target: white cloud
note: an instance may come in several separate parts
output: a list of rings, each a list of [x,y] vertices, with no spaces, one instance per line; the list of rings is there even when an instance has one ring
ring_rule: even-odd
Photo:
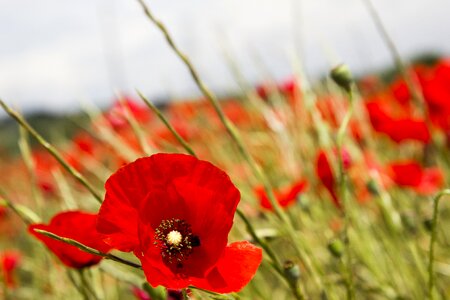
[[[172,95],[181,96],[198,93],[185,68],[169,49],[160,33],[145,19],[137,2],[132,0],[106,0],[69,2],[52,0],[22,0],[18,1],[1,1],[0,11],[0,96],[26,110],[38,108],[55,111],[76,107],[80,98],[87,97],[101,104],[108,102],[114,88],[132,91],[137,88],[154,97],[158,95]],[[325,71],[328,66],[324,45],[355,69],[379,66],[390,62],[389,53],[381,40],[360,0],[191,0],[155,0],[150,2],[156,15],[166,23],[176,40],[192,59],[208,83],[217,91],[235,87],[234,83],[226,67],[222,52],[223,47],[231,49],[246,76],[252,81],[260,80],[263,76],[254,53],[258,53],[266,67],[278,78],[287,76],[291,69],[286,52],[294,43],[295,34],[301,31],[307,68],[314,72]],[[434,0],[432,6],[428,0],[374,1],[387,27],[404,55],[410,55],[419,51],[430,50],[450,51],[450,20],[447,16],[450,6],[447,0]]]

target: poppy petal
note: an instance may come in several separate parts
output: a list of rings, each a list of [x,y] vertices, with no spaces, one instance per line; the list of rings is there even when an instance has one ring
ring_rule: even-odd
[[[219,293],[228,293],[240,291],[254,276],[262,260],[262,250],[259,248],[246,241],[232,243],[226,247],[222,257],[218,262],[213,270],[208,274],[206,278],[191,278],[191,284],[197,287],[207,290]]]

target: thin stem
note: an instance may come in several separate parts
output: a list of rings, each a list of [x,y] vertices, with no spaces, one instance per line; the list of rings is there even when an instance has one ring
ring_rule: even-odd
[[[67,270],[67,274],[70,281],[79,293],[80,293],[84,300],[89,300],[89,296],[86,291],[84,287],[81,285],[79,285],[73,275],[71,270]]]
[[[84,269],[80,269],[78,270],[82,285],[82,286],[86,291],[88,293],[95,299],[97,300],[99,299],[94,290],[90,282],[87,280],[85,271]]]
[[[347,299],[352,300],[355,298],[354,289],[352,265],[352,256],[350,246],[349,229],[351,224],[350,215],[350,205],[348,197],[347,182],[347,176],[344,168],[342,156],[342,148],[347,128],[353,113],[353,92],[351,88],[348,92],[350,107],[345,116],[338,130],[336,142],[336,146],[338,154],[339,174],[339,190],[342,202],[343,202],[344,226],[343,232],[344,236],[345,253],[346,255],[345,266],[347,273],[346,280],[345,280],[347,291]]]
[[[433,299],[433,292],[435,284],[434,267],[434,257],[435,245],[437,238],[437,227],[439,211],[439,203],[441,198],[446,195],[450,195],[450,189],[445,189],[438,193],[433,199],[433,213],[431,229],[431,237],[429,247],[429,251],[428,280],[428,299]]]
[[[146,104],[157,116],[164,124],[177,140],[190,155],[196,156],[195,152],[192,149],[188,144],[178,133],[169,122],[167,119],[159,109],[150,101],[139,91],[137,91],[137,92],[140,97]]]
[[[119,94],[119,100],[124,110],[125,116],[132,129],[136,136],[140,145],[141,149],[145,155],[149,156],[153,153],[152,152],[146,140],[146,138],[144,134],[144,131],[134,116],[126,102],[123,96]]]
[[[0,205],[6,206],[10,208],[26,225],[28,225],[39,222],[40,220],[38,216],[32,211],[28,208],[22,205],[13,203],[7,199],[5,194],[0,188]]]
[[[189,289],[194,290],[200,291],[210,295],[215,299],[222,300],[238,299],[240,298],[236,295],[232,294],[227,295],[221,294],[207,290],[193,286],[189,286]]]
[[[390,36],[383,23],[371,0],[363,0],[364,3],[374,22],[376,27],[389,49],[398,70],[404,79],[408,87],[412,94],[414,100],[419,104],[422,109],[425,109],[424,105],[423,96],[418,85],[417,79],[411,73],[407,71],[407,66],[403,61],[399,52],[393,40]]]
[[[0,99],[0,105],[3,109],[35,138],[66,170],[78,181],[84,186],[85,186],[98,202],[102,204],[102,195],[87,181],[85,177],[68,163],[66,161],[57,149],[54,147],[37,132],[20,114],[9,107],[4,101]]]
[[[305,299],[305,298],[300,289],[298,283],[294,282],[286,276],[285,272],[283,272],[283,269],[280,263],[275,254],[267,243],[256,234],[256,232],[250,222],[246,217],[242,211],[238,209],[236,212],[245,224],[249,233],[252,237],[254,241],[260,245],[268,255],[272,261],[271,265],[282,278],[286,280],[295,298],[299,300]]]
[[[127,260],[114,255],[109,253],[104,253],[96,249],[87,246],[75,240],[59,236],[51,232],[39,229],[34,229],[35,232],[40,233],[48,237],[68,244],[74,246],[83,251],[91,254],[101,256],[107,259],[115,261],[138,269],[142,269],[142,266],[133,262]]]

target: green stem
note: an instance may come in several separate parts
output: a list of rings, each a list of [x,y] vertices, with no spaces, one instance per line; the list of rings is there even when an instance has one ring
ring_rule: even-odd
[[[83,251],[91,254],[101,256],[107,259],[115,261],[122,264],[127,265],[134,268],[142,269],[142,266],[133,262],[127,260],[114,255],[109,253],[104,253],[96,249],[87,246],[75,240],[59,236],[51,232],[39,229],[34,229],[35,232],[40,233],[48,237],[74,246]]]
[[[84,300],[89,300],[89,296],[87,293],[87,292],[83,286],[78,284],[76,280],[73,275],[71,270],[67,270],[67,274],[69,279],[72,284],[81,295],[82,296]]]
[[[416,102],[422,109],[426,113],[426,108],[424,104],[424,99],[419,87],[419,84],[413,74],[407,71],[407,67],[403,61],[399,52],[393,40],[390,36],[383,23],[371,0],[363,0],[365,5],[374,22],[377,29],[388,47],[394,61],[398,70],[404,79],[406,84],[408,88],[411,92],[413,98]]]
[[[435,245],[437,238],[437,228],[439,207],[439,203],[441,198],[446,195],[450,195],[450,189],[445,189],[438,193],[433,199],[433,213],[431,229],[431,237],[429,247],[429,256],[428,275],[429,279],[428,280],[428,299],[433,299],[433,292],[435,284],[434,267],[434,257]]]
[[[84,186],[85,186],[98,202],[102,203],[103,196],[87,181],[85,177],[68,163],[65,160],[58,150],[55,148],[36,131],[20,114],[9,107],[4,101],[0,99],[0,105],[3,109],[35,138],[66,170],[78,181]]]
[[[255,242],[259,244],[264,250],[271,259],[271,265],[280,276],[285,279],[291,290],[294,296],[297,300],[301,300],[305,299],[305,298],[300,289],[298,283],[294,282],[289,278],[286,275],[280,263],[275,254],[267,243],[257,235],[252,225],[241,210],[238,209],[236,212],[241,219],[245,223],[247,230]]]
[[[139,91],[137,91],[137,92],[140,97],[146,104],[157,116],[164,124],[177,140],[189,154],[194,156],[197,157],[195,153],[185,140],[182,138],[169,122],[167,119],[159,109],[150,101]]]
[[[32,211],[28,208],[22,205],[13,203],[7,199],[5,193],[0,189],[0,205],[8,207],[27,225],[40,222],[40,218]]]
[[[127,105],[123,96],[119,94],[119,100],[124,109],[125,115],[126,118],[137,138],[140,145],[141,149],[145,155],[149,156],[153,153],[152,152],[146,140],[145,136],[144,131],[130,110],[128,105]]]
[[[353,113],[353,92],[351,88],[348,92],[350,107],[345,116],[338,130],[336,142],[339,168],[339,191],[343,205],[344,225],[344,242],[346,258],[345,264],[347,275],[345,280],[347,292],[347,299],[352,300],[355,298],[354,289],[352,265],[352,256],[350,246],[349,229],[351,224],[350,215],[350,205],[348,197],[347,182],[347,177],[344,168],[342,156],[342,148],[347,128]]]
[[[90,297],[87,298],[89,299],[93,299],[91,298],[98,300],[98,296],[96,295],[95,291],[89,281],[87,280],[86,275],[86,270],[82,269],[79,269],[78,271],[81,281],[82,287],[85,292],[86,293],[92,296],[92,298]]]

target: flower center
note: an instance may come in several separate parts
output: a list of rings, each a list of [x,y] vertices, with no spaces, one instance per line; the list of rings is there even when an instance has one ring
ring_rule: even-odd
[[[194,247],[199,246],[200,242],[199,238],[192,233],[190,225],[186,221],[179,219],[173,219],[163,220],[155,230],[154,245],[161,250],[161,255],[165,263],[181,269],[183,266],[182,262],[187,259],[192,252]]]
[[[172,244],[170,245],[178,246],[182,240],[182,236],[180,232],[173,230],[167,235],[167,243]]]

